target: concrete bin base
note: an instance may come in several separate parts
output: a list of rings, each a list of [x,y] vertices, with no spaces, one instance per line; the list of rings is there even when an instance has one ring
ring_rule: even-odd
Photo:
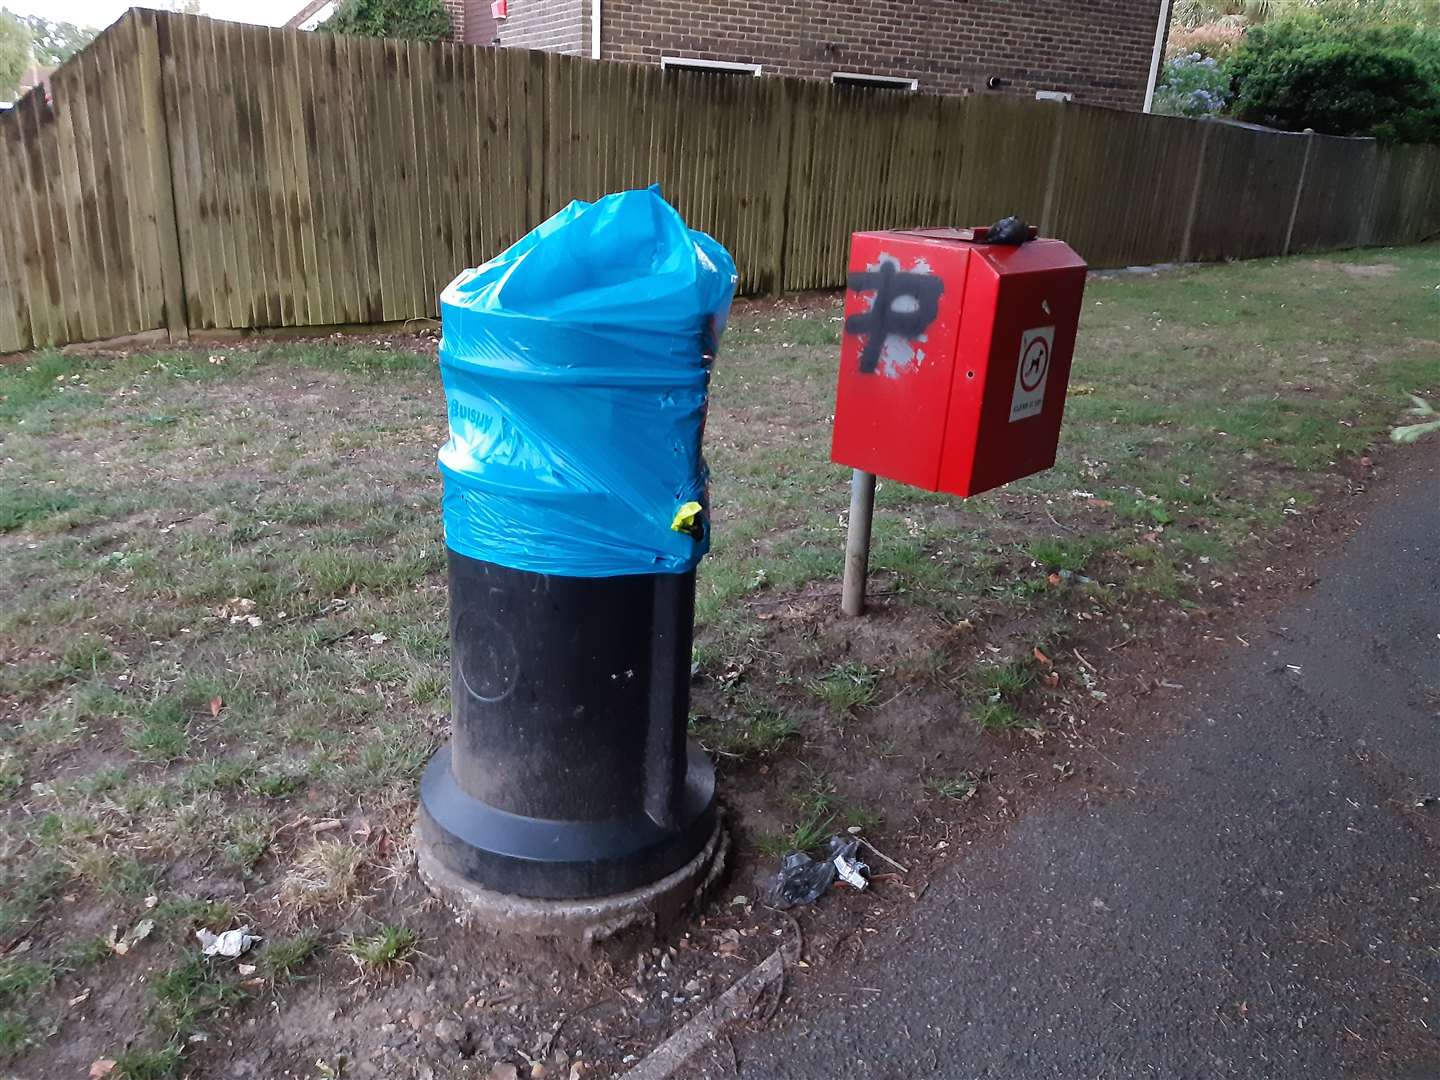
[[[555,900],[520,897],[484,889],[453,871],[437,859],[417,829],[415,840],[419,875],[428,888],[452,909],[462,925],[510,937],[543,939],[589,949],[632,934],[663,933],[703,898],[724,872],[730,839],[719,819],[703,849],[684,866],[652,884],[619,894],[576,900]]]

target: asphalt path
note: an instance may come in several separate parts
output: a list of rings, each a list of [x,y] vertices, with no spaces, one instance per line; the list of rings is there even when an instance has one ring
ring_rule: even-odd
[[[794,999],[786,1024],[734,1039],[743,1075],[778,1079],[843,1077],[1048,1078],[1440,1078],[1440,801],[1440,685],[1440,452],[1422,447],[1399,484],[1319,572],[1319,582],[1237,644],[1200,685],[1166,695],[1164,722],[1134,736],[1115,760],[1118,783],[1112,796],[1079,791],[1047,800],[989,842],[976,845],[943,872],[897,930],[864,949],[860,966],[792,984]]]

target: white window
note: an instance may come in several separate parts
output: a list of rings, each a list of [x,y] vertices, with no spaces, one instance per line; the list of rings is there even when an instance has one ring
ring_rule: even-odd
[[[667,70],[676,70],[723,74],[760,76],[762,69],[760,65],[754,64],[674,56],[661,56],[661,68]]]
[[[907,78],[837,71],[832,73],[831,80],[834,85],[856,86],[879,89],[889,89],[913,92],[918,91],[919,82],[918,78]]]

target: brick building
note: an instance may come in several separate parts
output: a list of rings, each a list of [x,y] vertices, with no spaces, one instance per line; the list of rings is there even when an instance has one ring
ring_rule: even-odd
[[[990,88],[1031,95],[1040,92],[1072,95],[1076,101],[1136,109],[1144,106],[1156,48],[1157,24],[1169,7],[1160,0],[662,0],[508,0],[492,7],[492,0],[447,0],[465,6],[456,19],[457,37],[471,43],[530,48],[677,68],[707,68],[743,76],[779,74],[954,95]],[[594,33],[594,13],[600,13],[598,42]]]
[[[500,44],[498,30],[499,24],[492,12],[492,0],[442,0],[451,17],[456,39],[466,44],[487,46]]]

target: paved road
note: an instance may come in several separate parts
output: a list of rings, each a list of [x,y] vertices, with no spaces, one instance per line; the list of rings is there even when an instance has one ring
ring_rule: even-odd
[[[1440,795],[1440,707],[1426,695],[1440,690],[1440,456],[1428,447],[1393,501],[1378,510],[1302,599],[1257,631],[1204,688],[1170,696],[1176,722],[1132,743],[1116,761],[1128,793],[1101,801],[1074,797],[1044,805],[949,869],[915,908],[903,940],[865,950],[864,968],[801,991],[797,1020],[736,1043],[746,1076],[773,1078],[889,1077],[1028,1078],[1440,1078],[1440,806],[1416,808],[1422,795]]]

